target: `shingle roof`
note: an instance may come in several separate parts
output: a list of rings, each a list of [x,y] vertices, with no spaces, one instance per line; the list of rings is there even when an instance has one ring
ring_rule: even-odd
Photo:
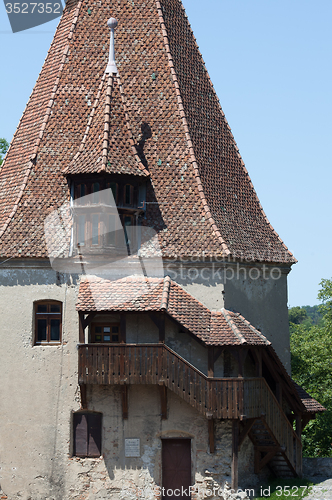
[[[113,281],[92,277],[81,282],[80,285],[77,306],[77,311],[118,311],[153,312],[164,311],[186,329],[195,335],[207,345],[270,345],[269,341],[239,314],[224,310],[218,312],[210,310],[167,276],[163,279],[153,278],[144,278],[133,276]]]
[[[62,172],[67,175],[71,174],[112,173],[145,176],[149,175],[141,162],[135,149],[125,104],[123,100],[123,91],[118,76],[104,74],[88,121],[85,133],[78,151],[69,165]]]
[[[326,411],[326,409],[318,402],[313,398],[299,385],[296,382],[292,381],[295,386],[298,394],[301,400],[305,407],[307,412],[314,413]]]
[[[109,32],[106,22],[111,15],[119,19],[115,44],[117,65],[122,86],[115,85],[111,108],[110,125],[115,132],[110,139],[106,164],[110,172],[143,172],[134,152],[134,146],[150,175],[151,185],[147,192],[148,202],[145,223],[158,231],[164,257],[191,255],[230,255],[265,261],[290,263],[295,261],[267,220],[252,185],[203,63],[180,0],[136,0],[132,2],[121,0],[92,7],[88,1],[68,0],[66,7],[44,66],[13,140],[0,173],[0,255],[15,257],[48,257],[43,232],[45,216],[69,200],[68,184],[62,174],[65,168],[68,173],[93,172],[100,153],[100,143],[104,149],[105,116],[101,104],[108,87],[102,81],[108,58]],[[142,130],[148,126],[152,136],[143,137]],[[96,101],[95,116],[91,117],[93,106]]]

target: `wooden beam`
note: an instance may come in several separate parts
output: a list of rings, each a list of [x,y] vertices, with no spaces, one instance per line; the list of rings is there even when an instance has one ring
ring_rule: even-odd
[[[215,430],[214,419],[212,418],[213,419],[208,419],[208,426],[209,442],[209,446],[210,452],[212,455],[215,451]]]
[[[126,314],[124,313],[120,313],[120,327],[121,343],[126,343]]]
[[[278,450],[275,447],[275,449],[267,453],[261,461],[260,459],[259,467],[259,471],[262,470],[265,465],[274,457]]]
[[[79,313],[79,342],[80,344],[84,344],[85,342],[85,333],[83,325],[84,323],[84,313],[80,312]]]
[[[296,425],[296,433],[299,438],[301,438],[302,426],[301,415],[296,415],[295,419]]]
[[[86,384],[80,384],[80,388],[81,402],[81,408],[83,409],[87,409],[87,389]]]
[[[214,347],[210,346],[208,346],[208,377],[214,377]]]
[[[232,423],[232,461],[231,482],[231,486],[233,490],[237,491],[238,487],[238,453],[239,431],[239,421],[237,420],[233,420]]]
[[[122,413],[123,419],[128,419],[128,387],[127,385],[123,385],[121,386],[122,398]]]
[[[167,418],[167,387],[164,385],[159,385],[160,396],[161,408],[161,418],[162,420],[166,420]]]
[[[239,441],[238,446],[240,450],[240,448],[244,440],[250,431],[252,427],[256,420],[256,419],[252,418],[254,419],[249,419],[246,421],[244,426],[241,431],[239,435]]]
[[[311,419],[315,419],[316,415],[310,414],[304,414],[302,415],[301,428],[301,433],[305,427],[309,422]]]
[[[89,326],[91,323],[93,319],[97,314],[97,312],[92,312],[84,319],[83,324],[83,329],[85,330],[87,326]]]

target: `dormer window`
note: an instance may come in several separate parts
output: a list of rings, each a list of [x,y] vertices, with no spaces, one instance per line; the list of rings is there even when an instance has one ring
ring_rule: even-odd
[[[100,253],[103,249],[112,249],[122,252],[135,253],[138,239],[131,227],[137,225],[138,217],[144,205],[145,184],[139,185],[139,181],[132,177],[122,175],[113,180],[110,176],[81,179],[74,182],[73,191],[74,196],[73,211],[75,216],[73,248],[81,247],[88,251],[95,251]]]

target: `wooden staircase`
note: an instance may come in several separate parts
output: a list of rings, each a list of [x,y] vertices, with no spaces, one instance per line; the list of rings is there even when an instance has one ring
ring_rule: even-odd
[[[275,476],[284,478],[297,476],[300,472],[299,468],[300,464],[296,468],[296,461],[292,462],[290,461],[286,452],[286,448],[281,446],[266,423],[265,417],[264,416],[259,419],[256,419],[249,433],[249,436],[254,445],[255,453],[255,473],[259,473],[262,468],[266,465]]]
[[[79,344],[78,349],[78,367],[79,385],[91,384],[116,385],[155,384],[171,390],[202,414],[211,419],[228,419],[241,421],[243,425],[242,434],[240,428],[240,442],[248,434],[254,445],[255,451],[255,469],[257,473],[267,464],[276,475],[300,475],[302,470],[302,446],[300,440],[264,378],[222,378],[208,377],[164,344]]]

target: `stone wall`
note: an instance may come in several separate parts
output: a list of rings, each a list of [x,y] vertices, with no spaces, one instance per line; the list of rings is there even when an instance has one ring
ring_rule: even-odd
[[[319,476],[332,477],[332,457],[326,457],[322,458],[303,458],[303,477],[312,476]]]

